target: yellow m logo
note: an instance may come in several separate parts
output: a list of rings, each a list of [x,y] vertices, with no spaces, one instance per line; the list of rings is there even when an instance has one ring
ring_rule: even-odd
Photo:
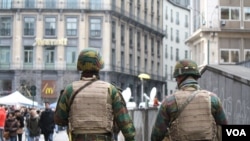
[[[48,95],[54,94],[53,93],[53,88],[49,87],[48,86],[45,90],[45,94]]]

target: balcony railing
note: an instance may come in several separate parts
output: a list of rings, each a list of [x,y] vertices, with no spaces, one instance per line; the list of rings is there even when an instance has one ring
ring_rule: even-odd
[[[0,61],[0,70],[76,70],[76,63],[67,63],[62,61],[53,63],[46,63],[39,61],[35,63],[25,63],[18,61],[20,62],[5,63],[1,63]]]

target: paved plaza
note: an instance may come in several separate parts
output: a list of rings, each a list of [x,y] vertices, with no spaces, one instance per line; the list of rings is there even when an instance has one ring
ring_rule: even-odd
[[[55,132],[53,136],[53,141],[69,141],[68,136],[65,130],[64,131],[60,131],[57,133]],[[41,135],[39,141],[44,141],[44,139],[43,135]],[[23,141],[27,141],[25,134],[23,134]]]

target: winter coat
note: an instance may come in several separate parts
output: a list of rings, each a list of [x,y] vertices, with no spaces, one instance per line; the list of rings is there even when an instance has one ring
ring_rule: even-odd
[[[18,134],[16,133],[18,128],[19,128],[19,124],[17,120],[15,119],[17,118],[11,118],[13,119],[8,118],[5,123],[5,131],[9,131],[10,135],[11,136],[15,136]]]
[[[40,118],[39,122],[39,126],[41,129],[41,133],[44,134],[49,134],[54,132],[55,125],[54,120],[54,112],[50,109],[44,109],[46,110],[42,112]]]
[[[30,133],[31,138],[32,137],[39,136],[41,132],[41,130],[39,126],[39,116],[35,116],[37,117],[30,117],[26,120],[27,124],[27,127]]]
[[[24,117],[21,115],[17,116],[16,118],[19,122],[20,126],[18,127],[23,128],[24,126]]]
[[[6,112],[4,108],[0,108],[0,128],[2,128],[3,129],[5,124],[6,118]]]

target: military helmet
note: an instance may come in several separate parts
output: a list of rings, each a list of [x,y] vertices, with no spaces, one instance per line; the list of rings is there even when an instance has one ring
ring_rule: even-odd
[[[186,59],[184,59],[179,61],[178,61],[175,66],[174,73],[174,78],[175,78],[182,75],[191,75],[199,77],[197,78],[201,77],[201,75],[198,69],[198,67],[196,63],[194,61]]]
[[[77,70],[82,71],[98,71],[104,67],[104,63],[101,55],[97,49],[91,48],[87,48],[83,50],[82,50],[79,55],[78,57],[77,66]]]

